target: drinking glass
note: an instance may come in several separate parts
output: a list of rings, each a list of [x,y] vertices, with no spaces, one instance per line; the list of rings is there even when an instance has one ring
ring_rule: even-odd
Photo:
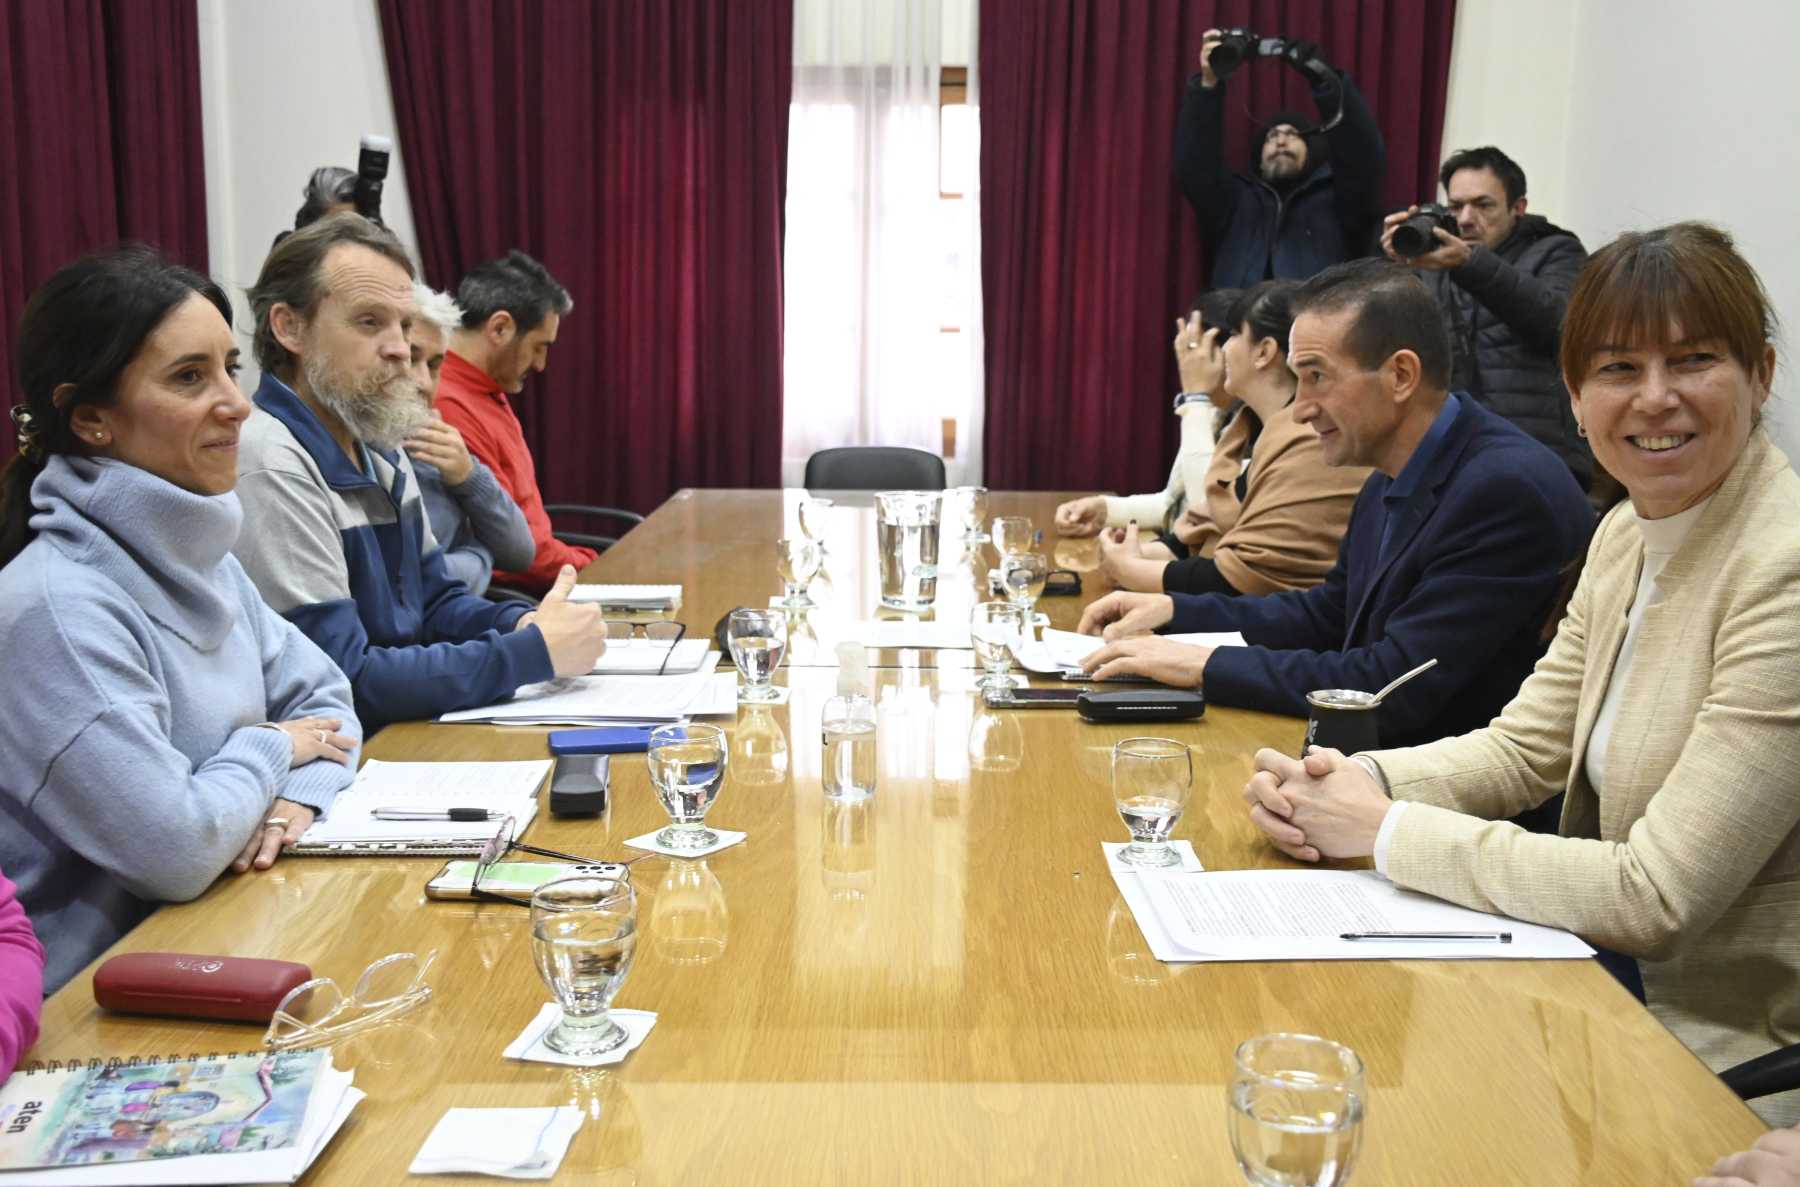
[[[988,493],[986,487],[974,486],[957,487],[955,492],[962,522],[964,543],[971,546],[989,541],[989,535],[982,530],[987,517]]]
[[[535,890],[531,900],[532,950],[538,971],[562,1008],[562,1018],[544,1039],[547,1047],[572,1056],[593,1056],[624,1044],[629,1037],[626,1030],[608,1016],[609,1007],[633,964],[637,940],[637,907],[635,891],[627,877],[588,875],[555,880]]]
[[[1036,616],[1035,606],[1043,591],[1050,569],[1048,560],[1040,553],[1027,552],[1004,556],[1001,563],[1002,584],[1010,601],[1022,609],[1025,634],[1028,641],[1035,639]]]
[[[929,609],[934,604],[937,582],[943,493],[939,491],[881,491],[874,494],[877,523],[877,558],[879,567],[881,604],[886,607],[916,613]]]
[[[778,572],[784,583],[784,596],[779,604],[790,609],[808,609],[817,605],[806,593],[806,588],[817,574],[822,560],[817,543],[804,537],[777,540],[776,547]]]
[[[800,501],[798,508],[798,520],[802,534],[817,545],[822,558],[829,551],[825,539],[825,526],[830,511],[834,504],[832,500],[808,496]]]
[[[1273,1034],[1250,1039],[1238,1045],[1228,1107],[1228,1127],[1235,1158],[1247,1181],[1256,1187],[1339,1187],[1349,1181],[1359,1152],[1365,1104],[1364,1067],[1357,1053],[1342,1044],[1307,1035]]]
[[[1029,518],[1020,516],[1008,516],[995,518],[992,525],[992,540],[1002,558],[1029,551],[1034,541],[1032,522]]]
[[[974,648],[983,665],[984,674],[978,685],[979,690],[1011,690],[1010,668],[1013,648],[1019,644],[1023,625],[1023,613],[1019,607],[1009,602],[984,602],[971,609],[970,632]]]
[[[1118,742],[1113,749],[1112,773],[1114,802],[1133,839],[1118,855],[1119,862],[1148,869],[1178,865],[1181,859],[1167,841],[1189,802],[1193,777],[1191,754],[1187,745],[1167,738],[1135,737]]]
[[[647,761],[650,776],[659,798],[672,823],[656,834],[655,843],[671,850],[696,851],[707,849],[719,841],[718,835],[704,826],[704,818],[716,799],[728,766],[729,751],[727,737],[720,727],[704,724],[671,724],[652,731],[648,745]]]
[[[781,696],[772,683],[774,672],[779,666],[786,648],[786,616],[779,610],[736,609],[728,618],[727,639],[734,663],[745,679],[738,696],[741,702],[766,703],[778,701]]]

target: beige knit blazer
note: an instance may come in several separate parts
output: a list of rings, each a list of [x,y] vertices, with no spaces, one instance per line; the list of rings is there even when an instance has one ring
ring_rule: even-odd
[[[1598,793],[1586,780],[1584,753],[1627,629],[1645,550],[1630,507],[1616,507],[1596,531],[1570,610],[1547,654],[1500,717],[1485,729],[1422,747],[1373,753],[1397,798],[1415,802],[1398,820],[1386,858],[1392,881],[1473,908],[1572,930],[1593,942],[1641,958],[1649,1008],[1715,1071],[1800,1039],[1800,613],[1800,479],[1759,429],[1658,580],[1666,600],[1647,610],[1607,754],[1607,787]],[[1566,789],[1559,836],[1536,835],[1499,821],[1544,801]],[[1780,1125],[1800,1121],[1800,1092],[1757,1102],[1757,1111]]]

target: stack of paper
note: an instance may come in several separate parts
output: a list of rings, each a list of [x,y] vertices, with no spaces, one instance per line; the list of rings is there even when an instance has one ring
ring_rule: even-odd
[[[632,613],[671,611],[681,604],[682,585],[630,584],[577,584],[568,596],[571,602],[598,604],[604,609]]]
[[[1102,639],[1079,633],[1046,628],[1042,633],[1042,641],[1029,641],[1014,649],[1015,656],[1023,667],[1032,672],[1049,675],[1067,674],[1076,675],[1082,671],[1082,660],[1105,644]],[[1235,632],[1172,634],[1163,637],[1179,642],[1211,647],[1246,645],[1242,634]]]
[[[13,1077],[0,1092],[0,1116],[10,1119],[0,1142],[0,1183],[40,1185],[184,1185],[290,1183],[299,1180],[365,1094],[352,1087],[352,1073],[332,1068],[329,1050],[187,1058],[136,1066],[106,1066],[98,1059],[53,1072],[36,1071]]]
[[[1577,958],[1593,955],[1592,947],[1568,932],[1478,912],[1396,887],[1375,871],[1269,870],[1218,872],[1114,871],[1114,878],[1155,957],[1168,962],[1362,959],[1522,959]],[[1358,938],[1372,933],[1396,937],[1389,939]]]
[[[364,764],[352,786],[338,796],[326,818],[311,825],[296,847],[296,852],[335,852],[334,845],[386,845],[431,842],[437,849],[456,842],[475,847],[492,838],[507,815],[516,819],[515,837],[534,817],[538,808],[537,793],[552,765],[549,760],[482,762],[395,762],[370,759]],[[419,812],[446,811],[453,808],[486,810],[493,815],[492,821],[378,820],[374,811],[385,808]]]
[[[695,716],[727,715],[736,713],[736,678],[733,674],[716,675],[720,655],[710,650],[697,671],[679,675],[592,675],[522,686],[510,700],[483,707],[446,713],[437,718],[440,722],[512,725],[582,725],[671,722]]]
[[[673,675],[697,672],[706,661],[711,641],[703,638],[684,638],[674,643],[638,638],[626,640],[609,640],[605,651],[591,671],[595,674]]]

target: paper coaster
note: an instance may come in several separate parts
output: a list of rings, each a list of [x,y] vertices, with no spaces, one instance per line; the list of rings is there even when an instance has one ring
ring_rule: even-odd
[[[1176,840],[1169,843],[1181,858],[1180,866],[1146,867],[1121,863],[1116,856],[1130,843],[1102,843],[1109,868],[1114,873],[1128,872],[1132,873],[1153,874],[1163,872],[1202,872],[1204,868],[1189,840]]]
[[[523,1031],[503,1052],[505,1057],[516,1060],[585,1067],[602,1066],[619,1063],[642,1044],[659,1017],[655,1012],[615,1008],[609,1012],[612,1019],[625,1029],[629,1037],[623,1045],[596,1056],[582,1057],[567,1055],[551,1049],[543,1042],[544,1038],[561,1019],[562,1011],[558,1004],[551,1002],[544,1004],[536,1016]]]
[[[720,841],[708,848],[696,850],[680,850],[668,848],[656,843],[655,836],[660,829],[625,841],[626,846],[642,849],[676,858],[695,858],[711,855],[746,839],[747,833],[714,828]]]
[[[475,1173],[518,1179],[549,1179],[556,1173],[572,1139],[584,1121],[581,1109],[553,1106],[549,1108],[450,1108],[438,1123],[408,1169],[410,1174]]]

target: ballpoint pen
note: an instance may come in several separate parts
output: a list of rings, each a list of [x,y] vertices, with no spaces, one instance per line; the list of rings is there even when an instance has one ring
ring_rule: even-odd
[[[388,821],[436,821],[475,822],[499,820],[505,817],[505,812],[476,808],[455,808],[435,810],[421,810],[406,808],[379,807],[371,810],[372,819]]]
[[[1347,941],[1481,941],[1508,944],[1512,942],[1512,932],[1408,931],[1389,931],[1385,932],[1363,932],[1341,933],[1339,939]]]

